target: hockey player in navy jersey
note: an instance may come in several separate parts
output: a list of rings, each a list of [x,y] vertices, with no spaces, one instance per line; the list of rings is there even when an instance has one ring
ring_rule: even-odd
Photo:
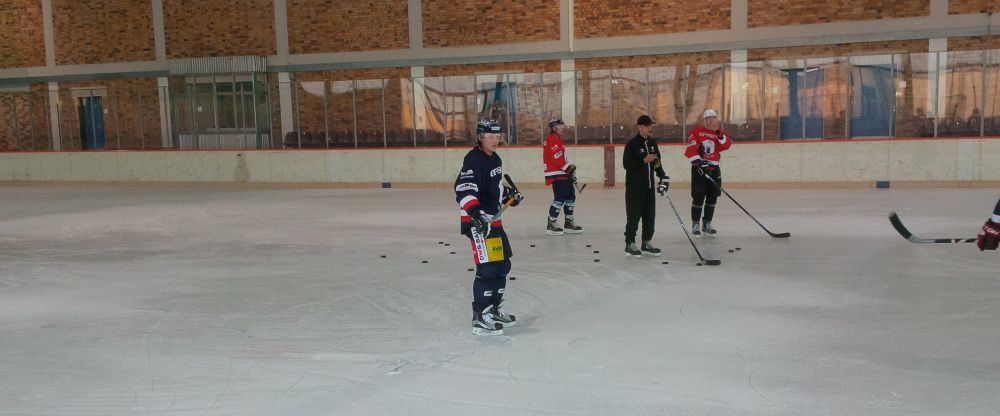
[[[996,250],[1000,244],[1000,200],[999,198],[994,209],[992,217],[985,222],[982,228],[983,234],[978,235],[977,244],[980,250]]]
[[[510,257],[512,253],[509,241],[498,216],[506,206],[517,206],[523,198],[519,192],[502,184],[502,162],[496,150],[503,136],[503,126],[493,119],[479,121],[477,128],[477,142],[475,147],[467,153],[455,183],[456,199],[461,208],[461,233],[470,239],[476,270],[473,286],[473,333],[479,335],[503,335],[503,327],[513,327],[516,322],[515,316],[507,313],[503,306],[503,298],[507,277],[511,267]]]

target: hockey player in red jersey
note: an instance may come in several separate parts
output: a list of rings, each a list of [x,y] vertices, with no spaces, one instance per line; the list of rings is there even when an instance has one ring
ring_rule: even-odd
[[[1000,199],[998,199],[992,217],[985,222],[982,228],[983,233],[977,236],[977,245],[980,250],[996,250],[1000,244]]]
[[[694,127],[688,136],[685,155],[690,162],[692,179],[691,187],[692,205],[691,209],[692,227],[692,234],[698,236],[705,235],[714,237],[717,231],[712,224],[716,204],[721,191],[722,180],[720,162],[720,153],[729,149],[732,143],[728,133],[720,129],[720,122],[717,112],[713,109],[706,109],[703,114],[703,126]],[[709,175],[717,185],[713,184],[703,176]]]
[[[576,225],[574,217],[575,201],[575,190],[574,185],[576,181],[575,172],[576,167],[568,162],[565,153],[565,147],[562,137],[565,127],[564,122],[560,119],[554,119],[548,122],[550,132],[543,144],[543,159],[545,170],[545,177],[546,185],[551,185],[554,197],[549,209],[546,233],[548,235],[562,235],[566,233],[582,233],[582,227]],[[560,210],[565,211],[565,219],[563,228],[558,227],[557,222]]]

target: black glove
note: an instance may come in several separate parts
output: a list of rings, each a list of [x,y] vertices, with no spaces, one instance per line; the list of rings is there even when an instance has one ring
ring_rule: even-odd
[[[696,159],[691,162],[692,166],[693,167],[697,168],[701,168],[703,170],[707,170],[711,165],[709,161],[704,159]]]
[[[481,236],[485,237],[490,233],[490,225],[492,221],[492,217],[477,206],[470,212],[469,212],[473,225]]]
[[[570,164],[565,171],[568,174],[572,174],[575,172],[576,168],[576,166],[572,164]]]
[[[664,196],[667,191],[668,191],[670,182],[669,181],[669,176],[663,176],[665,177],[661,177],[657,186],[657,192],[662,196]]]
[[[977,245],[981,251],[986,250],[996,250],[1000,244],[1000,224],[996,223],[991,220],[987,220],[982,227],[983,234],[978,235],[977,240]]]
[[[515,207],[519,205],[524,198],[522,194],[518,191],[510,187],[504,186],[504,193],[505,197],[504,200],[504,204]]]

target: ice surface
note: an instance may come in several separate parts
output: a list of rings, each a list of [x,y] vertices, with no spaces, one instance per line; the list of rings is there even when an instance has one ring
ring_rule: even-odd
[[[919,189],[729,190],[772,231],[793,233],[789,240],[772,239],[723,196],[716,215],[719,238],[695,240],[706,256],[723,260],[720,267],[700,267],[669,206],[660,198],[655,243],[665,251],[662,258],[627,259],[623,253],[624,190],[601,190],[594,183],[577,200],[577,218],[584,235],[544,236],[549,190],[527,190],[525,203],[503,214],[515,253],[507,300],[520,322],[503,337],[471,336],[472,261],[468,241],[458,234],[458,209],[451,190],[82,187],[2,187],[0,196],[0,415],[677,415],[887,415],[996,414],[1000,399],[1000,252],[979,252],[973,244],[910,244],[892,230],[886,215],[893,210],[920,237],[972,237],[990,213],[1000,189]],[[670,192],[687,224],[690,200],[685,189]]]

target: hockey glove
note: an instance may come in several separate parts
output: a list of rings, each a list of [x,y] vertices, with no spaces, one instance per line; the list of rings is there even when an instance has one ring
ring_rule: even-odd
[[[665,195],[669,188],[669,176],[663,176],[665,177],[661,177],[657,186],[657,191],[661,196]]]
[[[998,246],[1000,243],[1000,224],[988,219],[982,228],[983,234],[978,235],[977,240],[977,245],[981,251],[986,250],[997,250]]]
[[[575,172],[576,168],[576,166],[572,164],[569,164],[565,171],[566,173],[571,175]]]
[[[486,213],[481,209],[477,207],[470,214],[473,225],[479,233],[480,235],[485,236],[489,235],[490,231],[490,225],[492,221],[492,216]]]
[[[503,204],[515,207],[518,206],[523,199],[523,195],[518,191],[510,187],[504,186],[504,193],[505,196]]]

